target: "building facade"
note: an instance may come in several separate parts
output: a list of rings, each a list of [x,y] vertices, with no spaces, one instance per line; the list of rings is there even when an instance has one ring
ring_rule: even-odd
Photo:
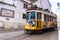
[[[4,28],[8,29],[13,28],[19,28],[23,29],[26,23],[26,18],[25,20],[26,15],[26,11],[30,6],[31,8],[31,2],[30,2],[26,0],[0,0],[0,28]],[[47,10],[51,11],[51,6],[49,5],[49,1],[47,0],[40,0],[42,1],[39,0],[34,3],[33,4],[33,5],[37,5],[37,7],[45,9],[49,9]],[[45,1],[46,1],[46,2],[45,3]]]
[[[19,28],[21,25],[26,23],[26,19],[24,17],[26,13],[25,13],[27,9],[30,5],[30,4],[25,1],[19,0],[8,0],[10,1],[6,0],[2,0],[4,1],[0,0],[0,16],[1,14],[0,18],[1,24],[0,22],[1,26],[0,24],[1,27],[9,29],[10,28]],[[3,22],[3,23],[2,24],[2,22]]]

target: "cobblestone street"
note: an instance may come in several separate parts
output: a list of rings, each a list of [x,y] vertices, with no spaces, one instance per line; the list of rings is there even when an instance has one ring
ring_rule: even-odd
[[[50,31],[52,32],[48,32],[41,34],[37,34],[31,35],[21,39],[22,40],[58,40],[58,34],[57,33],[59,32],[55,31]],[[21,40],[19,38],[21,37],[19,37],[13,40]]]
[[[58,40],[58,31],[57,30],[53,30],[51,31],[45,32],[41,34],[36,34],[28,35],[30,34],[25,34],[24,31],[20,31],[12,32],[8,33],[10,32],[6,33],[0,34],[0,40]]]

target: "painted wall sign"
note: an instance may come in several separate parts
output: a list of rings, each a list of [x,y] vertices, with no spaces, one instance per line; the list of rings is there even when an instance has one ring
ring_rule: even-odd
[[[14,11],[12,10],[2,8],[1,11],[1,16],[8,17],[9,17],[13,18],[14,16]]]

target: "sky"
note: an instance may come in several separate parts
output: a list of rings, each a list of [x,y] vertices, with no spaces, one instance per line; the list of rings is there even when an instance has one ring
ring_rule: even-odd
[[[60,0],[49,0],[52,6],[51,9],[56,15],[57,13],[58,18],[60,18],[60,7],[57,6],[58,1],[60,4]]]

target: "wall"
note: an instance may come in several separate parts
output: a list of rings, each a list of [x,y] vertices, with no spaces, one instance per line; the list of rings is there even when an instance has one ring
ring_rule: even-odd
[[[0,0],[1,1],[9,4],[13,4],[14,2],[13,1],[15,0]]]
[[[14,12],[14,18],[9,18],[9,20],[6,20],[7,17],[4,17],[0,16],[0,21],[3,21],[5,25],[5,28],[8,28],[8,30],[10,26],[12,29],[13,27],[18,28],[17,24],[18,25],[19,24],[20,25],[25,24],[26,23],[26,19],[21,18],[23,17],[23,13],[27,12],[25,11],[27,10],[23,8],[23,2],[17,0],[17,1],[14,2],[14,3],[16,7],[7,5],[1,4],[0,5],[0,11],[1,13],[1,8],[10,9],[8,10],[13,10]],[[23,26],[21,26],[21,27],[22,27]],[[9,27],[8,27],[8,26],[9,26]]]

